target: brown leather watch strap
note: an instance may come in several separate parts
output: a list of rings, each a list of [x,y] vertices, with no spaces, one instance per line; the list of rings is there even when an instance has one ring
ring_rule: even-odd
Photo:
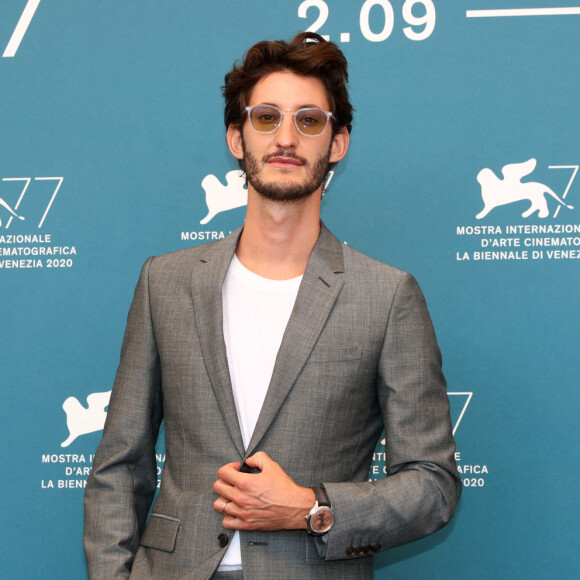
[[[318,486],[311,487],[315,495],[316,500],[319,506],[331,507],[331,504],[329,498],[323,485]]]

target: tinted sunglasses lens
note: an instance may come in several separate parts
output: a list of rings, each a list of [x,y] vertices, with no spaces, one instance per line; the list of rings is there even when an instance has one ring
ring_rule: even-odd
[[[302,109],[296,113],[295,120],[296,118],[296,124],[299,131],[306,135],[313,136],[320,135],[325,129],[327,122],[327,116],[324,111],[317,109]]]
[[[256,106],[251,110],[250,117],[251,123],[255,130],[267,133],[275,131],[280,124],[281,114],[279,110],[273,107],[265,106]]]

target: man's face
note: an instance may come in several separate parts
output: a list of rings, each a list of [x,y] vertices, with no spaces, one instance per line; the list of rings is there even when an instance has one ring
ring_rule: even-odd
[[[299,133],[291,115],[285,115],[281,124],[275,132],[266,134],[257,132],[246,119],[241,131],[233,129],[228,130],[228,142],[234,156],[244,159],[248,185],[263,197],[276,201],[296,201],[307,197],[319,190],[328,171],[328,164],[343,158],[349,138],[346,130],[332,139],[332,127],[330,121],[322,134],[313,138]],[[304,77],[288,72],[276,72],[263,77],[255,86],[251,94],[248,105],[271,104],[283,111],[294,111],[306,107],[315,107],[328,111],[329,105],[323,82],[314,77]]]

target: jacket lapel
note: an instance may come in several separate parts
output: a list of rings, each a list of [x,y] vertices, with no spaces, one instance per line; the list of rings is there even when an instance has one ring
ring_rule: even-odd
[[[197,331],[201,345],[203,359],[225,422],[233,440],[241,456],[245,453],[234,400],[227,358],[223,328],[222,286],[242,229],[241,227],[225,239],[207,247],[193,271],[192,282],[192,293]]]
[[[325,324],[344,283],[344,267],[342,245],[321,222],[321,233],[310,257],[277,357],[268,391],[255,429],[245,456],[251,455],[256,449],[282,405],[308,358]]]

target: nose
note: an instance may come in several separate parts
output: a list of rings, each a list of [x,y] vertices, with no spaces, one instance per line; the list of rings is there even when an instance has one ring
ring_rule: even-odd
[[[276,143],[280,148],[292,148],[296,147],[299,138],[299,134],[295,124],[293,116],[291,114],[286,113],[283,117],[280,125],[275,133]]]

